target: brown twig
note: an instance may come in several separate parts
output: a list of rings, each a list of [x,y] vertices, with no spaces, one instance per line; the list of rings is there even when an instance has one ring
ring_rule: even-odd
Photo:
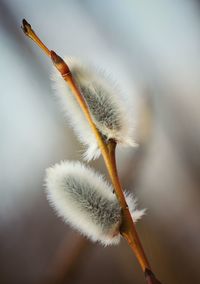
[[[145,278],[148,284],[154,284],[158,283],[153,274],[139,238],[127,204],[125,198],[120,181],[118,175],[115,158],[115,154],[116,142],[114,141],[105,142],[94,123],[87,105],[77,86],[69,69],[67,65],[64,60],[53,51],[51,51],[45,46],[32,29],[30,24],[24,19],[22,23],[22,28],[25,34],[35,42],[52,60],[55,66],[62,76],[67,83],[73,94],[77,100],[96,138],[103,157],[117,197],[122,210],[122,223],[120,231],[122,236],[126,239],[129,245],[135,254],[145,275]],[[147,271],[150,272],[152,273],[147,273]]]

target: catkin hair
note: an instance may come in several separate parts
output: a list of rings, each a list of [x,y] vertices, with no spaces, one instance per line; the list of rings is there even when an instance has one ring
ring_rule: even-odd
[[[122,221],[121,210],[120,206],[111,186],[107,183],[103,177],[79,162],[72,162],[66,161],[47,169],[45,181],[48,199],[59,215],[74,228],[93,241],[98,241],[105,245],[116,244],[120,241],[120,235],[119,228]],[[143,215],[143,211],[137,210],[134,219],[135,221]],[[136,205],[134,199],[129,196],[127,202],[132,203],[134,210]]]
[[[79,89],[87,104],[92,117],[95,124],[102,136],[106,141],[112,139],[122,145],[129,145],[133,146],[136,145],[131,135],[132,129],[127,111],[124,110],[123,103],[118,95],[119,92],[112,82],[109,82],[102,71],[98,71],[90,66],[87,67],[81,64],[76,59],[66,59],[67,64],[68,64],[74,79]],[[100,154],[96,140],[82,112],[79,106],[69,88],[60,75],[56,73],[54,77],[55,85],[57,92],[57,96],[61,103],[63,110],[75,131],[80,141],[86,146],[85,159],[89,160],[97,158]]]

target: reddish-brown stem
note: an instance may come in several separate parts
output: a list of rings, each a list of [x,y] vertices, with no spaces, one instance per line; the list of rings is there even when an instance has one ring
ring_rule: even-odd
[[[145,272],[145,269],[150,269],[150,266],[146,256],[139,238],[131,215],[127,204],[125,198],[119,178],[117,169],[116,162],[115,154],[116,144],[114,141],[110,141],[109,146],[109,150],[111,163],[112,165],[112,171],[113,183],[116,190],[116,194],[120,203],[122,210],[123,218],[123,222],[120,229],[122,236],[126,239],[129,244],[129,245],[135,254],[141,266],[143,271]]]
[[[93,121],[87,105],[76,84],[68,67],[63,67],[67,64],[58,56],[57,58],[55,52],[51,52],[52,56],[51,57],[55,65],[67,83],[78,102],[88,121],[96,138],[103,157],[108,171],[118,199],[122,209],[123,221],[121,228],[121,233],[128,242],[130,246],[134,252],[142,268],[144,273],[146,268],[150,270],[150,266],[147,259],[143,249],[137,233],[127,204],[124,195],[119,179],[116,166],[115,155],[115,150],[116,144],[114,141],[110,141],[107,145],[100,134]]]

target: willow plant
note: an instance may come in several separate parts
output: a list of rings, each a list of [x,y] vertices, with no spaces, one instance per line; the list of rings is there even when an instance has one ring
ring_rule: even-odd
[[[86,150],[84,156],[85,160],[89,161],[102,155],[109,175],[111,180],[112,185],[108,184],[102,175],[96,173],[89,167],[79,162],[68,161],[64,161],[46,170],[46,188],[49,201],[61,217],[74,228],[93,241],[100,241],[103,245],[118,244],[121,236],[125,239],[136,256],[145,276],[146,283],[151,284],[161,283],[156,278],[153,273],[136,230],[135,223],[144,214],[144,210],[136,210],[136,200],[129,194],[123,191],[120,181],[116,164],[115,151],[117,145],[128,145],[132,146],[136,145],[135,141],[131,138],[131,126],[126,109],[122,107],[122,102],[116,95],[116,91],[107,80],[102,72],[97,72],[81,64],[77,60],[71,59],[64,60],[53,51],[48,49],[35,33],[28,22],[24,19],[22,22],[22,28],[25,34],[35,42],[46,54],[52,61],[57,70],[54,79],[59,90],[57,94],[63,109],[80,141],[85,145]]]

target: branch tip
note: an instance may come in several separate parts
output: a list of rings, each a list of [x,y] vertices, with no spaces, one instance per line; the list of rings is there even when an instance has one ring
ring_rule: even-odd
[[[22,26],[21,27],[24,33],[28,36],[29,30],[31,29],[31,25],[25,20],[27,19],[23,19],[22,22]]]
[[[22,25],[21,27],[25,35],[27,36],[35,42],[47,55],[48,56],[50,56],[50,52],[49,50],[40,39],[36,34],[29,23],[24,19],[22,21]]]
[[[162,283],[158,280],[156,278],[154,274],[151,270],[147,268],[146,270],[145,268],[145,273],[144,273],[146,281],[147,281],[147,284],[160,284]]]

